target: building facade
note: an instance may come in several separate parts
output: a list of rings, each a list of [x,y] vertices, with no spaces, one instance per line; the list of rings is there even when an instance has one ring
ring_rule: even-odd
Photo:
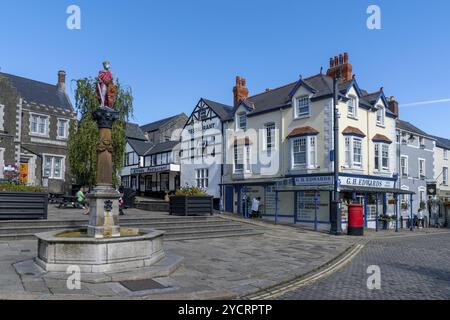
[[[76,121],[76,116],[69,98],[66,93],[65,81],[66,75],[64,71],[59,71],[57,84],[53,85],[0,72],[0,179],[5,177],[5,171],[11,172],[15,170],[20,173],[20,181],[26,184],[47,187],[50,192],[68,192],[72,183],[70,176],[70,170],[67,158],[67,143],[70,124]]]
[[[201,98],[188,119],[181,135],[181,151],[180,155],[181,169],[181,186],[195,186],[204,189],[206,193],[214,197],[215,208],[219,209],[219,201],[221,194],[221,190],[220,186],[222,182],[223,170],[223,162],[224,152],[223,148],[224,124],[229,118],[233,107],[202,98]]]
[[[398,119],[396,123],[397,127],[397,133],[396,146],[398,151],[397,155],[399,172],[399,185],[401,189],[413,191],[415,194],[416,201],[413,202],[413,212],[417,213],[420,208],[426,209],[429,196],[427,190],[427,186],[433,182],[435,178],[435,161],[434,157],[436,141],[423,131],[410,123]],[[403,216],[409,216],[409,207],[410,203],[408,194],[401,198],[401,207]]]
[[[326,73],[300,79],[290,84],[249,97],[242,78],[237,78],[234,98],[235,104],[230,119],[226,123],[227,133],[225,139],[226,150],[222,202],[225,210],[243,214],[248,214],[251,198],[261,198],[263,216],[312,226],[316,229],[329,229],[330,220],[331,192],[333,188],[333,102],[333,77],[339,73],[341,78],[338,84],[339,133],[339,186],[343,208],[344,228],[346,220],[346,203],[357,202],[364,205],[365,227],[376,227],[378,216],[396,214],[395,196],[402,192],[397,184],[397,166],[395,145],[396,133],[397,104],[394,99],[390,100],[384,95],[383,89],[370,93],[360,88],[352,72],[352,67],[348,60],[349,55],[345,54],[330,60],[330,67]]]
[[[136,190],[138,194],[153,197],[161,198],[168,192],[175,192],[180,186],[179,138],[187,117],[184,113],[145,125],[140,127],[136,124],[128,123],[126,132],[127,138],[124,167],[121,172],[121,181],[123,186],[129,188]]]
[[[440,203],[439,213],[440,223],[448,227],[450,224],[450,216],[449,212],[450,202],[450,184],[449,180],[450,156],[450,140],[444,138],[433,136],[434,139],[436,139],[436,145],[434,154],[435,164],[435,168],[434,175],[435,173],[436,192],[436,196]]]

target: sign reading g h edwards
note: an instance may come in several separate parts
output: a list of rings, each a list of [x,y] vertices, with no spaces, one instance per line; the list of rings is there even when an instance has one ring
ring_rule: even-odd
[[[390,189],[394,188],[394,181],[392,180],[370,179],[372,178],[350,177],[341,176],[339,177],[340,185],[343,186],[351,186],[376,188],[385,189],[383,188]]]

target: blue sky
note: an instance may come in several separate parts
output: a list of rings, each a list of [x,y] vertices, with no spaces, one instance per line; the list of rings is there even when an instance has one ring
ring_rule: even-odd
[[[236,74],[245,77],[251,94],[294,81],[301,75],[305,77],[318,73],[322,65],[326,69],[330,57],[347,50],[360,86],[372,92],[383,86],[387,95],[394,95],[402,104],[450,98],[450,0],[411,1],[407,0],[385,1],[372,0],[314,1],[246,1],[222,0],[164,1],[72,0],[12,1],[0,0],[0,66],[2,71],[52,83],[56,81],[57,70],[66,69],[69,80],[96,75],[104,59],[110,59],[113,73],[133,89],[135,100],[135,122],[142,124],[181,112],[189,114],[201,96],[227,104],[232,104],[232,89]],[[401,119],[410,121],[429,133],[450,137],[450,102],[401,107]],[[81,7],[82,30],[67,30],[66,25],[66,8],[73,3]],[[382,13],[382,30],[370,30],[366,28],[367,8],[371,4],[379,5]],[[74,86],[69,84],[68,89],[74,91]]]

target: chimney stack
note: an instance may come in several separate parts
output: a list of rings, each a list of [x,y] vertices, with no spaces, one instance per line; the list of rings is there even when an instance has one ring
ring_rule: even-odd
[[[61,69],[58,73],[58,81],[57,86],[59,91],[64,92],[66,91],[66,72],[62,70]]]
[[[398,116],[399,114],[399,105],[397,101],[396,101],[394,96],[390,96],[392,97],[387,98],[389,106],[389,110],[394,113],[394,114]]]
[[[245,78],[240,78],[242,77],[238,76],[236,78],[236,84],[234,88],[233,87],[234,101],[234,107],[242,101],[247,99],[248,97],[249,91],[247,87],[246,86],[246,82]]]
[[[327,71],[327,76],[334,77],[340,74],[342,82],[343,81],[350,81],[353,77],[352,69],[352,65],[349,62],[349,56],[347,52],[346,52],[342,54],[339,54],[339,56],[335,56],[334,58],[330,58],[330,66],[328,70]]]

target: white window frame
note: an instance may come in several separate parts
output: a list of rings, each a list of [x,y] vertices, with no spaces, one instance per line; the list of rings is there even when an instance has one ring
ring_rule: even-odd
[[[444,160],[448,160],[448,150],[447,149],[443,149],[443,156]]]
[[[242,144],[238,144],[240,145],[235,144],[234,146],[233,144],[233,172],[236,173],[251,173],[251,147],[250,145]],[[237,165],[239,160],[240,160],[238,157],[239,153],[238,152],[240,148],[242,151],[242,163],[238,163],[240,167],[242,164],[242,168],[237,168],[236,165]]]
[[[390,168],[390,145],[387,143],[382,143],[381,146],[381,157],[380,159],[381,163],[381,167],[382,171],[384,171],[388,172]],[[384,160],[386,158],[383,156],[385,152],[384,148],[387,148],[387,166],[382,165]]]
[[[301,137],[291,138],[291,170],[300,169],[317,169],[317,140],[318,142],[317,136],[299,136]],[[304,140],[305,146],[305,163],[295,164],[294,149],[294,143],[301,140]]]
[[[48,115],[35,113],[30,111],[29,116],[29,131],[30,135],[36,136],[49,137],[50,120],[50,116]],[[45,118],[45,124],[44,129],[45,127],[45,132],[41,134],[39,129],[40,125],[39,119],[43,119],[41,118]],[[36,132],[32,130],[32,119],[33,117],[37,117],[37,130]]]
[[[441,183],[445,186],[448,186],[449,185],[448,168],[449,167],[443,167],[442,176],[443,182]]]
[[[377,172],[388,172],[390,171],[391,151],[390,149],[391,147],[389,143],[377,142],[378,143],[374,143],[374,170]],[[387,148],[387,166],[383,166],[383,161],[385,157],[383,156],[385,152],[384,148]],[[376,156],[377,152],[376,150],[378,147],[378,160]]]
[[[62,155],[48,154],[43,154],[42,161],[42,176],[46,178],[57,180],[65,180],[64,175],[65,177],[65,161],[66,157]],[[54,175],[55,167],[55,158],[61,158],[60,177],[58,177]],[[45,175],[46,158],[51,158],[50,171],[50,175]]]
[[[350,169],[362,169],[364,166],[364,148],[363,139],[357,136],[346,135],[345,137],[344,135],[344,154],[345,168]],[[360,142],[361,144],[361,163],[355,162],[355,142]],[[347,147],[351,148],[348,151]]]
[[[240,112],[236,114],[236,130],[246,130],[247,126],[247,113],[245,112]],[[245,119],[245,125],[243,128],[241,125],[241,119]]]
[[[385,108],[383,106],[379,105],[378,107],[377,105],[376,118],[376,122],[377,126],[385,127]],[[378,119],[379,115],[380,112],[380,120]]]
[[[275,123],[271,122],[272,123],[266,123],[264,126],[264,141],[263,150],[265,150],[269,156],[270,156],[275,146],[275,139],[276,135],[275,130],[276,130]],[[269,131],[270,133],[270,144],[269,141]]]
[[[5,106],[2,104],[0,104],[0,131],[4,131],[4,116]]]
[[[57,129],[56,127],[57,133],[57,139],[61,139],[65,140],[68,139],[69,131],[70,120],[66,118],[57,118]],[[64,136],[60,136],[59,133],[59,125],[60,121],[64,121],[66,123],[65,125]]]
[[[309,96],[305,95],[295,98],[295,100],[294,117],[297,119],[302,118],[306,118],[310,117],[311,113],[311,101]],[[301,107],[305,108],[305,105],[307,105],[308,111],[307,113],[305,112],[300,113],[300,107]],[[307,104],[301,105],[301,103],[305,103],[303,102],[307,102]]]
[[[420,158],[418,158],[418,175],[420,180],[423,176],[425,179],[426,175],[426,159]],[[423,161],[423,170],[421,170],[421,164]]]
[[[203,168],[201,169],[196,169],[196,179],[197,187],[200,188],[205,189],[209,187],[209,169],[207,168]]]
[[[422,187],[420,187],[418,188],[419,194],[419,205],[422,202],[426,202],[426,188]],[[423,193],[423,198],[422,196]]]
[[[406,155],[401,155],[400,160],[400,172],[401,176],[406,177],[410,176],[409,175],[409,157]],[[405,160],[405,175],[403,171],[402,160]]]
[[[348,118],[357,119],[358,117],[358,102],[357,97],[353,95],[349,95],[348,97],[349,99],[347,102],[347,114]],[[350,108],[353,108],[353,112],[350,111]],[[352,104],[353,101],[353,106]]]

